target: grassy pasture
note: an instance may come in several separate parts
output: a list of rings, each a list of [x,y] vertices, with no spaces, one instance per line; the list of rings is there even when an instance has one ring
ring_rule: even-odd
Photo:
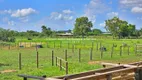
[[[35,42],[39,44],[41,43],[42,44],[44,48],[40,48],[38,49],[39,55],[39,67],[37,70],[36,65],[36,52],[35,47],[29,48],[12,48],[9,51],[8,46],[2,47],[1,45],[0,54],[0,71],[9,70],[17,70],[17,72],[7,73],[0,74],[0,80],[22,80],[22,78],[17,77],[17,74],[24,74],[38,76],[46,75],[49,77],[54,76],[65,75],[65,71],[61,71],[60,72],[59,67],[53,66],[51,64],[51,53],[53,49],[54,51],[55,56],[56,56],[60,57],[64,59],[64,55],[66,48],[68,51],[68,56],[69,70],[69,74],[78,73],[83,71],[94,70],[103,67],[98,63],[102,62],[125,63],[129,63],[142,60],[142,54],[141,52],[137,53],[140,55],[136,55],[135,52],[135,44],[142,44],[142,40],[138,39],[139,40],[135,39],[131,40],[132,39],[113,40],[109,39],[104,40],[102,39],[98,40],[92,39],[83,39],[85,40],[77,39],[36,39],[31,41],[27,41],[26,39],[21,40],[19,39],[16,43],[17,44],[19,44],[20,41],[24,46],[25,41],[26,42],[28,46],[30,42],[34,43]],[[22,55],[22,70],[18,70],[18,55],[19,51]],[[97,43],[99,48],[100,46],[100,42],[102,46],[107,47],[105,48],[108,50],[103,52],[103,56],[104,57],[100,58],[100,53],[101,53],[99,49],[97,51]],[[127,47],[124,47],[122,52],[122,56],[120,56],[120,46],[122,46],[122,44],[128,44],[126,45],[130,46],[130,53],[128,56],[128,51]],[[114,49],[113,55],[112,59],[110,55],[112,46],[113,44],[117,45]],[[93,43],[93,51],[92,56],[93,59],[94,60],[90,61],[90,50],[92,47],[92,41]],[[78,52],[80,48],[81,50],[81,62],[78,61]],[[72,48],[74,45],[74,53],[72,49]],[[15,43],[14,43],[10,45],[13,45],[13,47]],[[142,48],[138,48],[141,49],[142,51]]]

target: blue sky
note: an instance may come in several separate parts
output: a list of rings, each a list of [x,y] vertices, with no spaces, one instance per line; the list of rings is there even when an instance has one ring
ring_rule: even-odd
[[[43,25],[47,25],[45,26],[49,27],[54,30],[64,30],[73,29],[74,27],[75,20],[77,17],[86,16],[93,22],[93,28],[102,29],[100,30],[105,31],[104,27],[105,25],[105,20],[109,19],[115,16],[119,17],[120,19],[125,20],[132,24],[136,25],[137,30],[138,29],[142,28],[142,0],[0,0],[0,27],[7,29],[22,31],[30,30],[41,31],[41,26]]]

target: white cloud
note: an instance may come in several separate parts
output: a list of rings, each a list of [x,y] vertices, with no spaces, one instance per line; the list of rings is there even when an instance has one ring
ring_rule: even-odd
[[[29,15],[37,13],[38,12],[34,9],[30,8],[25,8],[25,9],[11,10],[12,9],[0,11],[0,14],[4,15],[2,14],[8,14],[12,17],[15,17],[22,22],[28,22],[29,20]],[[12,23],[14,22],[10,22],[8,23]],[[4,20],[3,19],[3,21],[4,21]]]
[[[1,20],[4,22],[8,22],[10,20],[6,17],[5,17]]]
[[[124,8],[131,8],[137,6],[138,7],[142,7],[142,0],[120,0],[119,3],[120,1],[120,5]]]
[[[108,18],[118,17],[119,13],[117,12],[109,12],[111,13],[107,13]]]
[[[3,22],[7,24],[12,26],[16,24],[15,23],[14,21],[9,19],[8,17],[4,17],[2,20]]]
[[[28,9],[24,9],[12,10],[11,9],[7,10],[0,11],[0,14],[10,14],[12,18],[13,17],[24,17],[29,15],[34,14],[37,12],[36,10],[31,8],[26,8]]]
[[[85,14],[82,16],[86,16],[90,19],[88,20],[91,20],[94,24],[96,20],[96,15],[99,14],[103,13],[104,12],[111,10],[110,9],[108,6],[101,2],[101,0],[92,0],[88,3],[90,4],[85,5],[85,12],[84,10]]]
[[[2,10],[4,11],[0,11],[0,14],[11,14],[12,12],[12,10]]]
[[[142,20],[142,17],[137,17],[138,20]]]
[[[31,8],[26,8],[28,9],[20,9],[22,10],[19,9],[15,11],[10,15],[13,17],[23,17],[36,13],[36,10],[35,10]]]
[[[70,10],[69,10],[63,10],[63,13],[68,14],[70,14],[74,12]]]
[[[105,27],[105,22],[98,24],[102,27]]]
[[[73,20],[73,16],[71,14],[72,11],[68,10],[70,11],[66,10],[64,10],[60,13],[61,12],[52,12],[50,16],[50,19],[57,20],[61,20],[66,21]]]
[[[131,12],[136,13],[142,13],[142,7],[133,7],[131,10]]]
[[[26,17],[22,17],[18,19],[22,22],[28,22],[29,21],[29,17],[28,16]]]
[[[13,21],[8,21],[8,25],[12,25],[11,26],[15,25],[15,22]]]

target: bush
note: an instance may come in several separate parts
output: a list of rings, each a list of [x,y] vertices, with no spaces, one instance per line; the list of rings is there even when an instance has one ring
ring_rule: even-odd
[[[33,39],[28,37],[28,40],[32,40]]]
[[[11,37],[9,40],[9,42],[15,42],[16,38],[15,40],[15,37]]]

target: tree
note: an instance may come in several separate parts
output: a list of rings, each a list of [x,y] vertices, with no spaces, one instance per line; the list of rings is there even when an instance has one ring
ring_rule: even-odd
[[[51,36],[52,34],[51,28],[47,28],[44,24],[41,28],[42,28],[42,35],[45,36]]]
[[[128,27],[128,36],[130,36],[134,35],[134,34],[136,30],[134,29],[136,29],[135,26],[136,25],[129,24]]]
[[[94,29],[92,30],[94,35],[99,35],[103,32],[99,29]]]
[[[106,27],[105,25],[106,30],[107,30],[113,34],[113,37],[119,37],[119,38],[123,37],[127,37],[132,35],[135,31],[135,25],[129,24],[127,23],[129,22],[121,20],[117,17],[115,17],[111,19],[105,21],[106,23]]]
[[[14,38],[15,32],[13,30],[0,28],[0,40],[3,41],[10,42],[14,42],[15,40],[15,36]]]
[[[139,31],[141,36],[142,36],[142,27]]]
[[[73,33],[76,35],[82,35],[82,39],[84,36],[85,35],[90,31],[91,31],[91,28],[93,25],[91,21],[89,21],[87,17],[79,17],[81,18],[77,18],[75,22],[75,28],[73,29]]]

